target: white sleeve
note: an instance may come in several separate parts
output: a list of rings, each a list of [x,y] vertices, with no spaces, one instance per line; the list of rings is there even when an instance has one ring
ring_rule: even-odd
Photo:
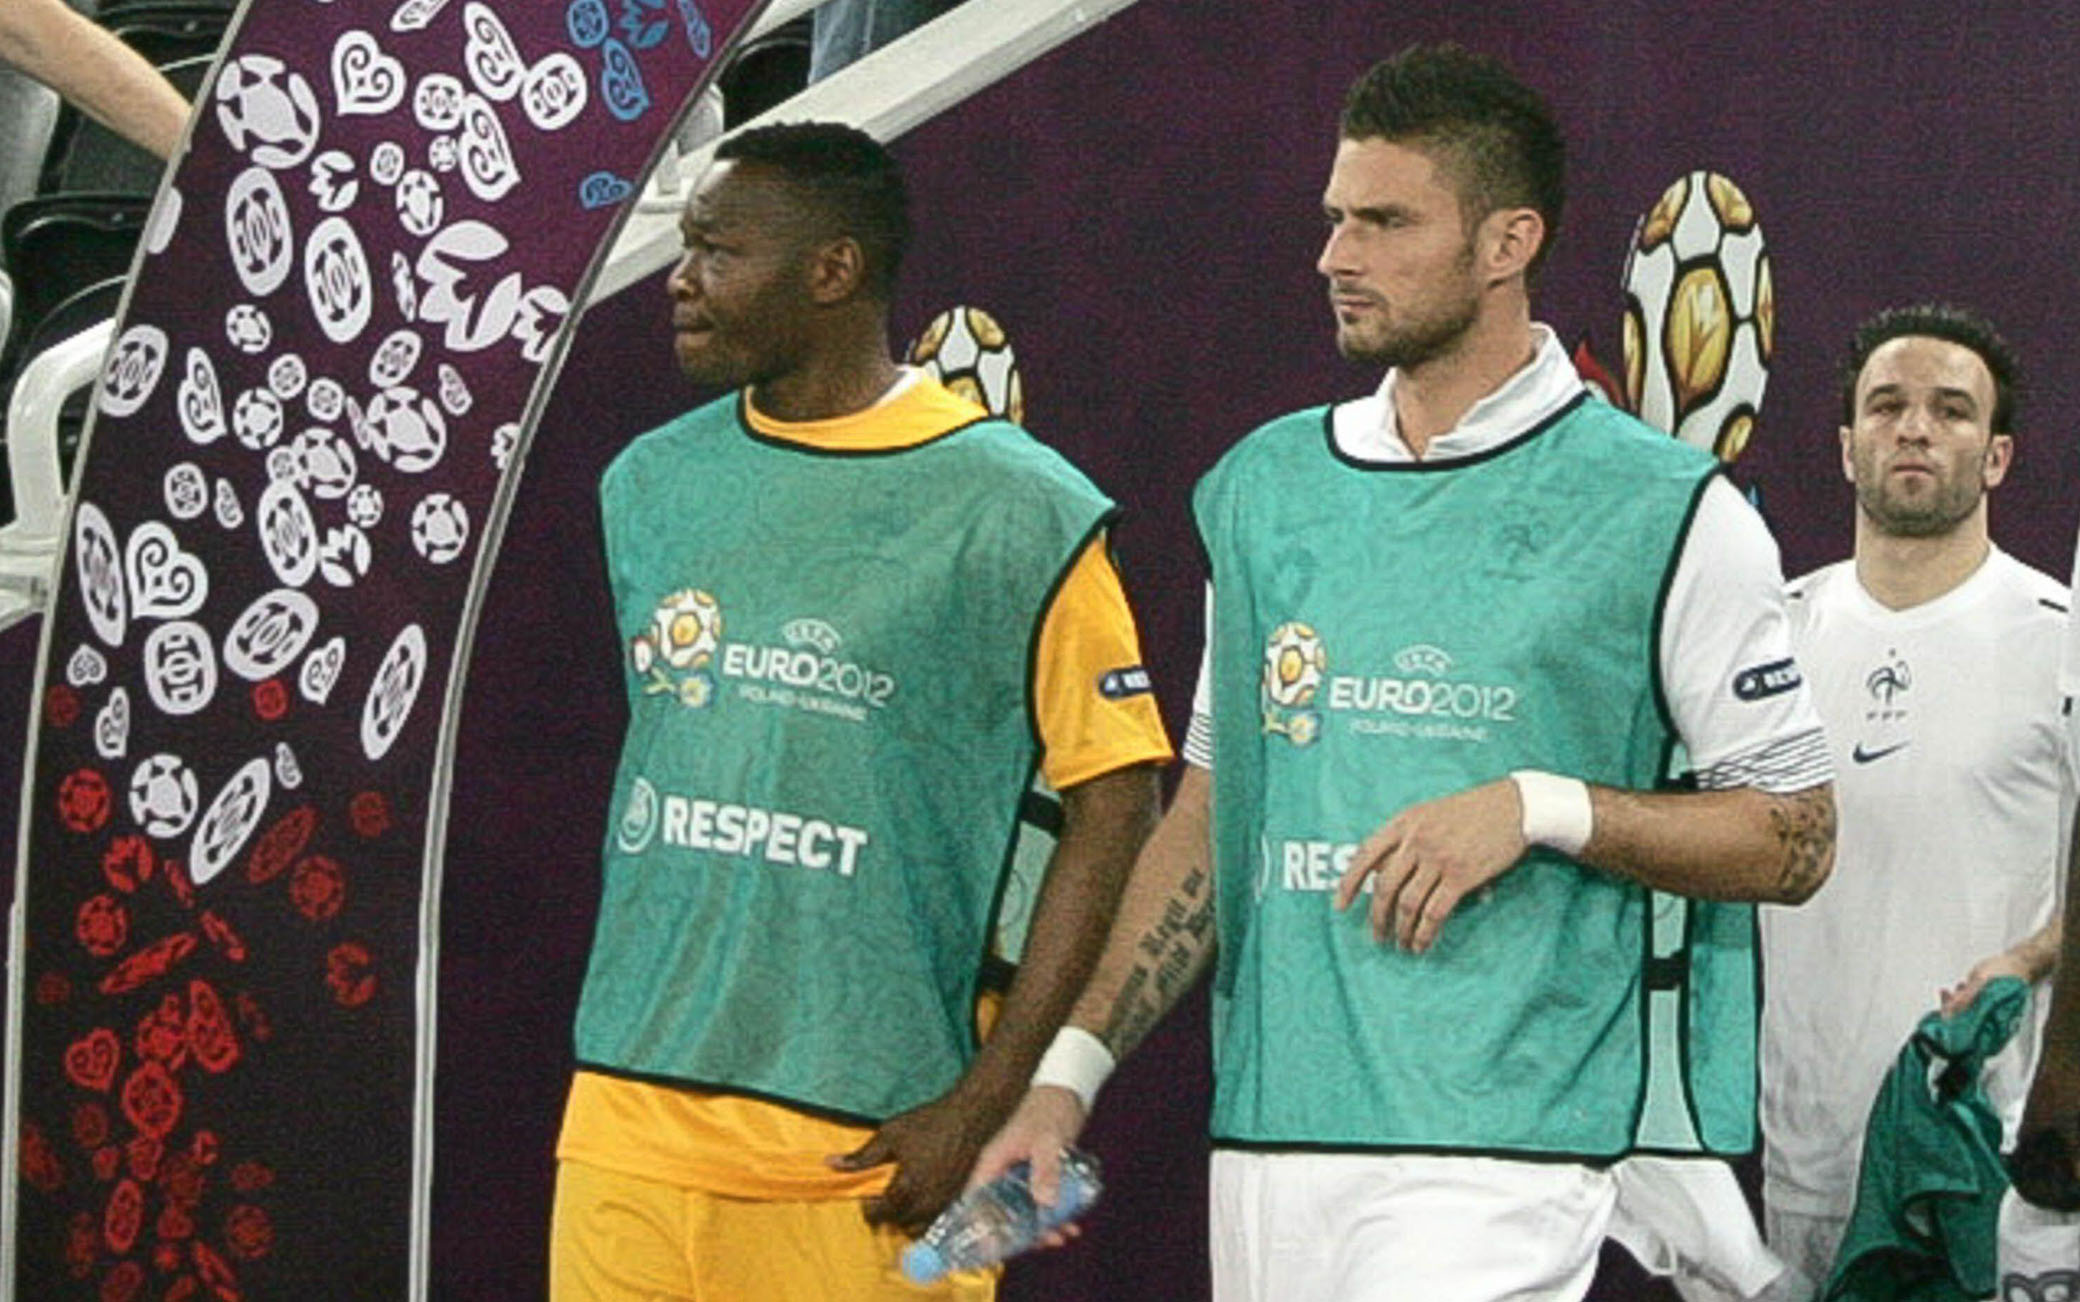
[[[1659,652],[1663,686],[1673,721],[1702,787],[1710,789],[1750,786],[1782,794],[1830,781],[1832,770],[1822,723],[1795,662],[1779,551],[1760,516],[1731,483],[1720,476],[1705,489],[1679,558],[1664,612]]]
[[[1211,651],[1213,608],[1213,592],[1209,581],[1205,589],[1204,629],[1201,660],[1193,697],[1190,721],[1181,751],[1182,757],[1189,764],[1210,771],[1213,766],[1213,739],[1211,707]]]

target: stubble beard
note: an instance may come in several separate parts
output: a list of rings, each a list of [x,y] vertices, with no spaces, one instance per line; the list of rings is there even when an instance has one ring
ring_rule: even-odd
[[[1859,467],[1856,493],[1860,508],[1882,533],[1895,537],[1924,538],[1943,536],[1954,531],[1977,511],[1984,492],[1975,464],[1968,470],[1961,467],[1955,478],[1939,478],[1927,495],[1915,498],[1891,491],[1886,478],[1875,466]]]

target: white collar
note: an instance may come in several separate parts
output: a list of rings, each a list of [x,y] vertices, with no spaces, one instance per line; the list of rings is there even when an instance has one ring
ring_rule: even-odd
[[[1522,368],[1471,407],[1454,428],[1430,441],[1424,463],[1459,460],[1483,453],[1518,436],[1549,417],[1582,393],[1585,385],[1554,331],[1542,323],[1533,323],[1534,357]],[[1355,461],[1379,463],[1408,463],[1417,460],[1400,434],[1392,396],[1399,369],[1389,369],[1375,394],[1335,407],[1331,421],[1337,450]]]

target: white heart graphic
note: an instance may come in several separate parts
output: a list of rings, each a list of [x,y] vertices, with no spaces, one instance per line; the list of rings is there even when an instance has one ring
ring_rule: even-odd
[[[397,59],[383,53],[373,34],[358,29],[345,32],[334,46],[331,57],[331,72],[339,113],[343,115],[381,115],[396,107],[403,97],[407,81],[402,65]]]
[[[468,35],[464,51],[465,67],[472,81],[485,96],[501,102],[509,100],[519,91],[525,76],[526,68],[507,30],[493,10],[473,0],[464,8],[464,25]]]
[[[130,704],[127,690],[119,686],[113,690],[108,700],[97,713],[94,728],[94,740],[97,753],[105,760],[119,760],[126,754],[130,723]]]
[[[292,790],[300,786],[302,779],[302,772],[298,761],[293,751],[286,742],[277,742],[274,754],[274,771],[276,783],[285,789]]]
[[[185,374],[177,393],[178,414],[183,431],[189,440],[199,445],[205,445],[220,439],[227,433],[221,394],[213,363],[201,348],[191,347],[186,356]]]
[[[220,478],[216,483],[214,501],[215,518],[220,526],[228,530],[237,528],[244,522],[244,513],[235,488],[229,479]]]
[[[465,98],[459,143],[458,166],[466,185],[477,198],[486,202],[497,202],[519,183],[520,175],[501,123],[491,104],[481,96],[472,95]]]
[[[108,667],[105,658],[91,646],[82,644],[68,660],[66,671],[67,682],[76,689],[103,682]]]
[[[345,638],[336,636],[305,657],[299,675],[299,691],[311,704],[322,705],[326,702],[343,668],[346,649]]]
[[[155,521],[140,525],[132,532],[126,548],[124,565],[133,616],[139,619],[181,619],[201,607],[208,593],[208,574],[200,559],[182,550],[170,527]]]

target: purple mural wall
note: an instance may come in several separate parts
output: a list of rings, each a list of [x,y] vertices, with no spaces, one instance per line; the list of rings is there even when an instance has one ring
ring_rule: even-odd
[[[1374,383],[1336,358],[1314,261],[1334,114],[1343,86],[1370,61],[1411,40],[1448,38],[1504,56],[1550,96],[1573,141],[1571,204],[1540,296],[1542,317],[1617,367],[1623,255],[1635,219],[1678,174],[1708,166],[1741,184],[1769,235],[1777,297],[1776,360],[1758,430],[1738,474],[1758,488],[1792,574],[1847,553],[1851,499],[1837,467],[1835,359],[1855,319],[1892,302],[1941,297],[1989,310],[2011,334],[2028,371],[2016,468],[1993,501],[1995,539],[2026,561],[2062,574],[2080,514],[2080,465],[2072,444],[2080,371],[2060,327],[2073,281],[2064,217],[2080,208],[2080,142],[2069,132],[2080,31],[2042,15],[1964,11],[1942,3],[1760,4],[1705,14],[1639,0],[1500,0],[1484,6],[1245,0],[1148,0],[903,140],[921,228],[897,318],[907,332],[953,301],[988,306],[1010,329],[1024,366],[1029,426],[1087,468],[1130,512],[1117,541],[1167,715],[1180,732],[1199,646],[1200,573],[1184,510],[1191,482],[1225,447],[1265,417]],[[458,751],[444,891],[433,1220],[433,1296],[458,1299],[535,1297],[541,1289],[553,1139],[570,1064],[569,1028],[594,909],[608,783],[622,719],[593,502],[598,472],[626,439],[696,400],[672,367],[661,276],[590,313],[537,436],[483,611]],[[1090,1139],[1107,1161],[1111,1194],[1080,1244],[1011,1271],[1007,1299],[1203,1299],[1205,1026],[1196,1004],[1154,1037],[1111,1085]],[[34,631],[0,634],[0,730],[25,735]],[[1606,1302],[1667,1296],[1616,1260],[1595,1294]]]

